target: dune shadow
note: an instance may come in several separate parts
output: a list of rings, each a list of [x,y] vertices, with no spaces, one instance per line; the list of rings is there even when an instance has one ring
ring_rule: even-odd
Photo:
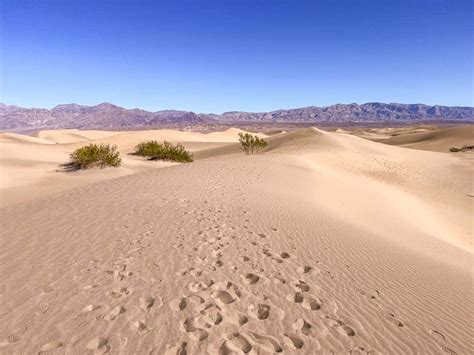
[[[79,166],[73,163],[69,162],[65,163],[63,163],[58,165],[59,168],[54,171],[58,172],[70,172],[77,171],[81,168]]]

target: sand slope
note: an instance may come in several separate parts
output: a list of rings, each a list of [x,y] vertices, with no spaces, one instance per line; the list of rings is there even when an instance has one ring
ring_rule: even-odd
[[[449,152],[449,148],[454,147],[460,148],[465,145],[474,145],[474,125],[463,125],[449,128],[421,127],[416,127],[386,131],[379,130],[371,135],[363,134],[358,135],[368,139],[387,144],[401,146],[416,149],[444,152]]]
[[[117,353],[176,354],[287,353],[291,354],[336,353],[404,354],[417,353],[468,353],[473,347],[473,328],[469,313],[473,308],[472,275],[472,172],[472,156],[419,151],[367,141],[350,135],[307,129],[270,138],[270,150],[262,155],[233,154],[235,146],[225,146],[227,156],[208,155],[208,159],[112,179],[1,209],[2,237],[0,260],[4,274],[0,290],[0,351],[7,353],[33,353],[52,348],[58,353]]]
[[[168,130],[156,130],[121,132],[97,131],[90,130],[82,131],[75,129],[68,130],[40,131],[31,136],[9,133],[0,133],[0,207],[14,204],[52,193],[57,192],[103,180],[126,175],[150,169],[174,165],[168,162],[148,162],[141,158],[129,155],[138,143],[148,140],[179,142],[184,144],[186,148],[194,152],[224,146],[238,141],[238,135],[242,130],[232,128],[225,131],[206,134]],[[60,164],[67,162],[72,151],[89,143],[103,143],[116,145],[122,156],[122,166],[117,169],[95,170],[62,173]],[[263,139],[266,135],[259,134]]]

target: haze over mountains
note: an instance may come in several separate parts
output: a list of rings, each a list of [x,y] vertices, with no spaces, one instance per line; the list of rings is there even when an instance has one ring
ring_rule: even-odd
[[[360,105],[356,104],[337,104],[325,107],[312,106],[303,108],[285,109],[268,112],[245,112],[233,111],[220,114],[197,114],[193,112],[176,110],[167,110],[152,112],[139,109],[128,109],[108,103],[91,106],[72,104],[61,104],[52,109],[26,108],[0,103],[0,130],[79,128],[83,129],[88,128],[114,129],[155,127],[173,125],[199,125],[224,123],[255,122],[301,123],[322,122],[387,122],[391,121],[404,122],[435,121],[474,121],[474,107],[452,107],[435,105],[431,106],[423,104],[400,104],[394,103],[388,104],[375,102]]]

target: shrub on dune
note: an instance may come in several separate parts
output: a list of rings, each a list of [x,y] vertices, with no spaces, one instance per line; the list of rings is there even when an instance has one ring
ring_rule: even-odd
[[[120,153],[117,151],[117,147],[106,144],[91,144],[77,149],[72,153],[70,155],[70,160],[68,164],[71,167],[79,169],[86,169],[97,166],[101,168],[104,168],[108,166],[115,167],[119,167],[121,163]]]
[[[448,150],[451,152],[463,152],[474,151],[474,146],[464,145],[464,146],[460,148],[452,147]]]
[[[185,149],[183,145],[179,144],[174,145],[171,143],[166,141],[162,144],[156,141],[152,140],[145,142],[140,143],[135,147],[136,151],[132,154],[145,157],[150,160],[164,160],[180,162],[185,163],[193,161],[193,157],[191,153]]]
[[[239,140],[241,147],[242,150],[247,154],[253,154],[258,152],[265,147],[269,144],[264,140],[255,135],[252,135],[248,133],[239,133]]]

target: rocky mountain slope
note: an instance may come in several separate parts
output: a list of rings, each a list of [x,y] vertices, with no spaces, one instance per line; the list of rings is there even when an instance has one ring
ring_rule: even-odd
[[[220,114],[198,114],[186,111],[170,110],[151,112],[139,109],[127,109],[108,103],[104,103],[94,106],[88,106],[73,104],[58,105],[52,109],[24,108],[0,103],[0,130],[27,129],[87,128],[116,129],[152,127],[175,125],[201,125],[231,122],[366,122],[393,121],[474,121],[474,107],[464,107],[430,106],[422,104],[398,104],[368,103],[360,105],[356,104],[338,104],[326,107],[309,107],[258,113],[233,111]]]

